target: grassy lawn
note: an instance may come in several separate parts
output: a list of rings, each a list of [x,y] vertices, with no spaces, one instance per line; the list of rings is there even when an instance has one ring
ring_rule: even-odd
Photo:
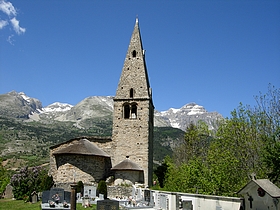
[[[3,199],[0,199],[0,210],[39,210],[41,209],[40,202],[34,204],[28,203],[26,203],[22,200]],[[77,205],[77,210],[83,210],[85,209],[79,202]],[[86,209],[91,210],[96,210],[96,205],[94,205],[90,208],[86,208]]]

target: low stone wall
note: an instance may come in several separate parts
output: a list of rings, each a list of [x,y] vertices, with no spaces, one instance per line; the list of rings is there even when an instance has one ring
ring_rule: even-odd
[[[126,198],[130,198],[128,197],[132,196],[133,191],[133,187],[131,186],[108,186],[107,189],[108,197],[111,198],[122,198],[120,199]]]

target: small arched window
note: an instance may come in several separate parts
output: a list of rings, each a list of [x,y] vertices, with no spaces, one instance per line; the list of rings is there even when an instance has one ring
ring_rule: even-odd
[[[132,55],[132,57],[136,57],[136,50],[133,50]]]
[[[130,90],[130,98],[133,98],[134,96],[134,91],[132,87]]]
[[[137,117],[137,105],[135,104],[134,103],[131,107],[131,113],[132,119],[136,119]]]
[[[130,117],[130,107],[127,103],[126,105],[124,105],[123,109],[124,107],[124,117],[125,119],[129,119]]]

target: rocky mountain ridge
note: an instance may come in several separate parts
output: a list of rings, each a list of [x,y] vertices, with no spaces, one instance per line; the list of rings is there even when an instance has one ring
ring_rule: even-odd
[[[67,104],[57,102],[42,108],[42,103],[37,99],[29,97],[23,93],[12,92],[0,95],[0,157],[11,160],[19,158],[32,164],[44,163],[49,161],[49,147],[76,137],[97,136],[104,136],[108,137],[112,135],[113,107],[113,97],[109,96],[94,96],[86,98],[74,106]],[[154,162],[161,162],[166,155],[172,156],[173,150],[184,141],[184,134],[185,128],[189,122],[196,123],[199,119],[207,122],[210,128],[215,124],[215,119],[221,116],[220,114],[208,112],[201,106],[194,103],[190,103],[178,109],[172,108],[166,111],[162,112],[155,111],[154,124]],[[7,168],[14,167],[13,164]]]
[[[73,122],[75,127],[85,129],[90,128],[95,121],[112,120],[113,106],[113,96],[93,96],[86,98],[74,106],[69,104],[56,102],[45,107],[42,107],[42,103],[37,99],[29,97],[22,92],[18,93],[13,91],[8,93],[0,95],[0,115],[2,116],[15,118],[30,121],[38,121],[48,123],[53,121],[68,122]],[[155,127],[169,127],[178,128],[184,131],[189,123],[195,123],[200,120],[201,120],[207,123],[210,129],[215,129],[215,122],[218,120],[223,118],[222,115],[217,112],[209,112],[202,106],[198,105],[195,103],[189,103],[178,109],[170,108],[169,110],[160,112],[155,110],[155,119],[154,117]]]
[[[14,91],[8,92],[10,93],[0,95],[0,116],[4,116],[16,118],[27,119],[30,114],[36,113],[40,113],[42,110],[42,103],[37,99],[26,96],[23,92],[16,93],[18,92]]]
[[[200,120],[204,121],[209,127],[209,129],[213,130],[217,128],[216,121],[222,119],[222,115],[217,112],[207,112],[207,110],[202,106],[198,105],[195,103],[189,103],[178,109],[172,108],[169,109],[169,110],[161,112],[155,112],[155,116],[164,119],[168,122],[170,126],[174,128],[178,128],[184,131],[185,131],[187,126],[191,123],[196,123]]]

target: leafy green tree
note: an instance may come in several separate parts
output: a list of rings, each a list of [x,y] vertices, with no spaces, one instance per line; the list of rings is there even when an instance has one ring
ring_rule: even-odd
[[[31,193],[34,191],[39,192],[45,190],[50,189],[53,183],[52,177],[48,177],[47,172],[48,171],[38,166],[29,168],[27,167],[21,168],[19,172],[13,175],[10,181],[12,186],[13,186],[13,193],[15,198],[18,199],[25,199],[26,201],[30,201],[31,197]]]
[[[38,191],[43,191],[50,190],[53,185],[54,185],[54,181],[52,176],[49,176],[47,173],[47,171],[43,171],[45,172],[42,172],[40,177],[41,183],[38,189],[40,190]]]
[[[218,195],[223,195],[234,196],[234,193],[239,190],[244,183],[244,174],[239,169],[239,162],[238,157],[235,156],[235,152],[231,150],[229,145],[228,145],[221,139],[215,139],[211,144],[208,155],[207,160],[209,171],[208,175],[206,178],[208,181],[208,188],[207,190],[209,194]],[[245,181],[247,177],[245,174]]]
[[[157,167],[157,168],[154,172],[157,177],[159,184],[159,185],[162,189],[164,186],[165,175],[167,171],[168,167],[169,166],[167,164],[165,160],[161,165]],[[166,159],[170,157],[168,155]]]
[[[83,193],[83,191],[84,185],[82,181],[79,181],[77,184],[77,193]]]
[[[268,169],[267,174],[269,178],[271,181],[279,186],[280,186],[280,137],[280,130],[275,136],[271,143],[266,145],[265,150],[263,154],[263,160]]]
[[[260,93],[260,95],[255,97],[256,103],[257,101],[257,105],[255,108],[253,113],[258,117],[258,128],[261,134],[267,137],[275,135],[275,133],[279,131],[280,123],[280,88],[276,88],[276,87],[270,84],[269,84],[268,88],[268,92],[265,94]]]
[[[279,168],[280,164],[280,88],[276,88],[270,84],[268,88],[268,92],[265,94],[260,93],[260,95],[255,97],[257,104],[254,110],[254,114],[257,116],[258,128],[260,134],[264,142],[263,161],[267,169],[267,174],[271,181],[280,186],[280,178],[279,174],[280,170]]]
[[[211,172],[211,180],[215,180],[211,190],[215,195],[229,195],[234,196],[236,191],[237,191],[248,182],[249,178],[252,173],[256,173],[260,177],[265,177],[265,172],[263,163],[261,159],[261,155],[263,150],[263,141],[258,132],[256,116],[252,113],[251,109],[240,104],[238,108],[231,112],[232,117],[221,122],[217,132],[216,139],[212,141],[208,153],[207,160],[208,166]]]
[[[97,190],[98,194],[97,192],[98,196],[99,194],[103,194],[105,199],[107,199],[107,185],[105,181],[103,180],[101,180],[98,184]]]
[[[208,189],[207,185],[208,181],[206,178],[208,177],[208,173],[209,173],[208,169],[201,159],[197,158],[193,158],[193,159],[188,162],[189,163],[184,163],[179,166],[178,166],[170,160],[167,164],[168,168],[166,173],[165,180],[164,190],[171,191],[181,192],[194,193],[207,193]]]
[[[208,130],[204,124],[190,124],[187,128],[184,143],[176,149],[172,159],[165,159],[166,172],[163,180],[165,190],[185,192],[230,196],[237,196],[236,193],[239,190],[251,179],[250,175],[254,173],[260,178],[269,178],[275,183],[280,185],[280,89],[276,89],[272,86],[269,86],[269,90],[267,94],[256,97],[257,102],[257,106],[253,108],[240,104],[236,109],[231,112],[231,117],[223,120],[219,122],[218,131],[213,135]]]
[[[178,165],[183,164],[181,163],[186,163],[192,159],[195,158],[202,158],[203,160],[206,158],[209,145],[211,137],[211,133],[206,123],[202,121],[199,121],[196,125],[192,123],[186,128],[185,137],[183,144],[179,145],[175,150],[177,152],[173,154],[174,162]]]

